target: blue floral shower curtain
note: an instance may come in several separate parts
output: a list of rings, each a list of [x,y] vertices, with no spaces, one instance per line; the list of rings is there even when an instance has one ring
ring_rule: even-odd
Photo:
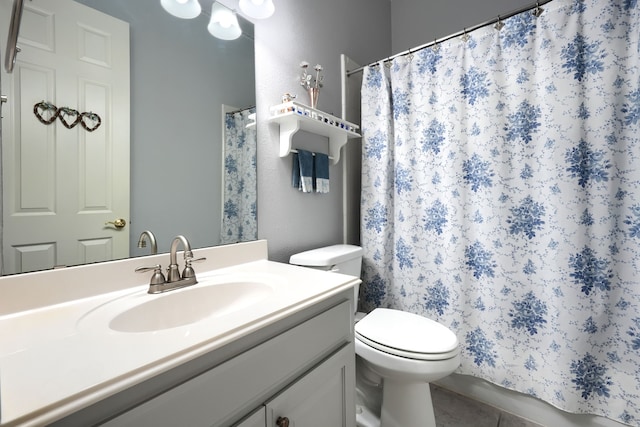
[[[223,211],[221,235],[221,244],[234,243],[257,239],[257,205],[256,156],[257,151],[255,121],[255,107],[241,111],[226,113],[225,118],[224,164],[223,187]]]
[[[462,363],[459,371],[542,399],[570,412],[599,414],[632,425],[640,425],[640,8],[636,0],[552,1],[538,18],[530,11],[505,19],[501,31],[489,26],[472,33],[394,60],[390,67],[382,64],[365,68],[362,91],[363,164],[362,181],[362,244],[365,250],[362,308],[393,307],[431,317],[455,331],[461,342]]]

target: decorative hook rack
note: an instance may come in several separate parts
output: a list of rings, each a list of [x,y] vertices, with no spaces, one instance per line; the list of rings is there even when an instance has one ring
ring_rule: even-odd
[[[83,128],[89,132],[95,131],[101,124],[102,120],[98,114],[91,112],[85,112],[81,113],[73,108],[67,107],[61,107],[59,108],[52,104],[44,101],[35,104],[33,110],[34,114],[40,122],[47,125],[51,124],[58,118],[67,129],[71,129],[80,124]]]
[[[278,123],[280,127],[280,146],[279,157],[285,157],[294,150],[292,143],[293,135],[301,129],[321,136],[329,137],[329,155],[331,164],[337,164],[340,158],[340,149],[347,143],[348,139],[362,137],[358,132],[359,126],[324,112],[292,101],[271,107],[271,117],[268,121],[272,123]]]

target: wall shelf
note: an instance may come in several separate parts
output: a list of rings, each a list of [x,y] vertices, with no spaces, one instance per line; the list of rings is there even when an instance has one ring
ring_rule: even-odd
[[[272,123],[278,123],[280,127],[280,144],[279,157],[285,157],[293,151],[292,142],[293,135],[300,130],[327,137],[329,141],[329,155],[331,164],[335,164],[339,161],[341,148],[347,143],[348,139],[357,138],[361,136],[358,132],[359,126],[319,110],[291,101],[271,107],[271,116],[268,121]]]

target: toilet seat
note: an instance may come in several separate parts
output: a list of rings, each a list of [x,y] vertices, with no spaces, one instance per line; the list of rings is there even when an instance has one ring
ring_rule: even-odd
[[[377,308],[355,324],[355,337],[365,344],[380,351],[404,358],[419,360],[443,360],[455,357],[459,352],[459,343],[455,334],[445,326],[425,317],[403,311],[391,309]]]

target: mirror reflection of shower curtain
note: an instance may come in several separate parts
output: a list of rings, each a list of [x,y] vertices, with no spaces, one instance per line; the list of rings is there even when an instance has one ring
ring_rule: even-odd
[[[220,243],[225,244],[253,240],[257,239],[257,215],[256,194],[257,190],[256,173],[256,146],[255,107],[250,108],[225,114],[224,149],[222,223]]]

